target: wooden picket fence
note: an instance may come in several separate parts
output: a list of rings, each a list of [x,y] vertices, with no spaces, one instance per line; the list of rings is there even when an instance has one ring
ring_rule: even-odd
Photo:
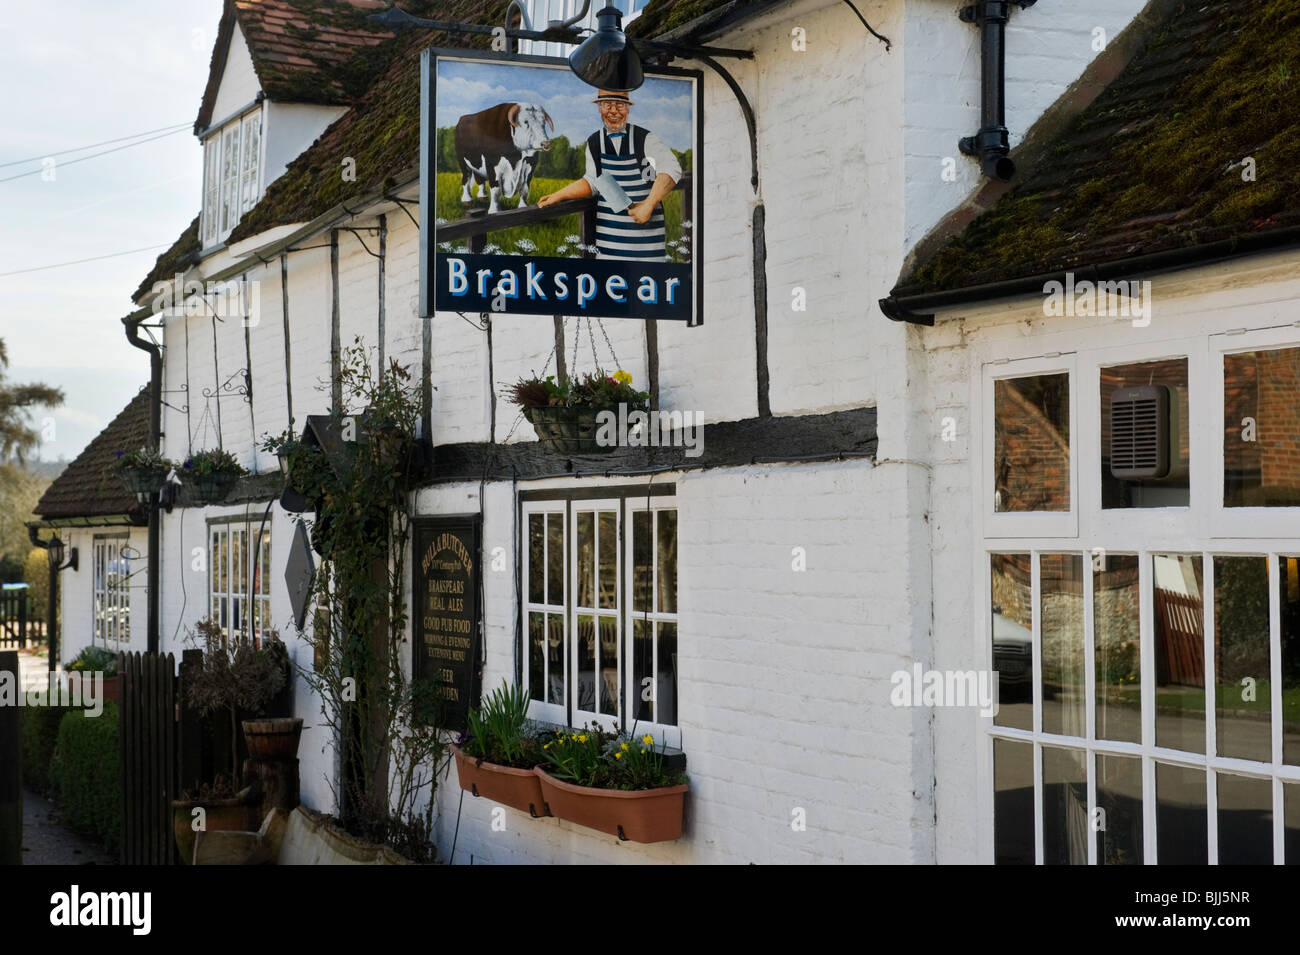
[[[178,761],[179,684],[173,654],[120,653],[118,673],[122,677],[119,734],[119,759],[122,839],[120,853],[122,865],[170,865],[175,861],[176,853],[172,822],[172,801],[177,797]]]
[[[30,597],[26,589],[0,589],[0,650],[25,649],[27,644],[30,612]]]

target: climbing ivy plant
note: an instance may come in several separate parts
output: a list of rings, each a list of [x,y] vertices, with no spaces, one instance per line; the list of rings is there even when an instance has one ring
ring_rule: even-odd
[[[373,355],[359,338],[340,354],[343,407],[333,410],[326,426],[315,428],[317,441],[294,438],[292,431],[266,441],[263,448],[289,458],[289,484],[315,506],[312,544],[324,557],[311,591],[315,610],[302,637],[313,649],[315,666],[302,675],[321,700],[321,715],[330,728],[339,758],[336,795],[343,827],[360,837],[389,844],[417,861],[432,861],[432,817],[437,773],[446,757],[445,745],[434,728],[418,724],[413,715],[428,709],[427,688],[413,684],[403,666],[407,636],[406,566],[411,504],[420,466],[415,430],[420,411],[419,392],[408,369],[394,360],[377,372]]]

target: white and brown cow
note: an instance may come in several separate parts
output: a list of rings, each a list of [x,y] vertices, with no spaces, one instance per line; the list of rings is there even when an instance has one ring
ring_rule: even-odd
[[[554,131],[553,120],[540,105],[525,103],[502,103],[485,110],[460,117],[455,130],[455,150],[462,167],[462,204],[469,204],[483,183],[487,183],[490,199],[488,213],[498,213],[498,198],[519,195],[521,207],[527,204],[529,186],[536,163],[536,152],[551,149],[547,127]]]

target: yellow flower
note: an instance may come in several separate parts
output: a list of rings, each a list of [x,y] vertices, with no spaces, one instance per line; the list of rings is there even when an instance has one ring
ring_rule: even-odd
[[[652,735],[648,734],[642,737],[642,742],[648,746],[653,744],[654,741]]]
[[[616,753],[615,754],[615,759],[619,759],[623,758],[623,754],[622,752],[618,752]]]
[[[647,752],[646,748],[642,747],[640,750],[641,753],[645,753]]]
[[[625,742],[621,744],[621,750],[626,751],[630,748],[629,747],[628,743]]]
[[[577,736],[577,741],[584,743],[587,741],[587,736],[584,734]]]
[[[632,376],[622,369],[616,371],[612,377],[618,382],[623,385],[630,385],[632,381]]]
[[[551,743],[547,743],[542,747],[545,749],[549,749]]]

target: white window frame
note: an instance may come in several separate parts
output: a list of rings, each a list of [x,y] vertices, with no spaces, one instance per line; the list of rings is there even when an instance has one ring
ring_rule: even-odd
[[[547,22],[551,20],[566,20],[577,14],[581,7],[582,0],[525,0],[524,4],[527,10],[532,28],[539,32],[546,29]],[[555,42],[520,40],[518,51],[522,54],[553,56],[567,56],[575,47],[571,44],[563,44]],[[610,4],[623,12],[623,23],[624,29],[641,14],[651,0],[610,0]],[[576,27],[594,29],[596,24],[595,13],[608,4],[604,2],[592,3],[585,18],[577,23]]]
[[[92,597],[93,627],[92,645],[97,644],[106,648],[119,646],[130,641],[130,558],[123,553],[129,543],[129,532],[95,534],[92,541],[93,589]]]
[[[208,131],[203,140],[204,162],[202,208],[200,228],[200,247],[206,249],[225,241],[246,212],[255,205],[261,196],[265,147],[263,106],[259,105]]]
[[[1030,554],[1032,572],[1033,730],[995,726],[991,717],[982,717],[984,741],[977,752],[980,859],[991,864],[995,859],[993,748],[996,738],[1033,745],[1035,861],[1044,862],[1043,746],[1084,751],[1089,813],[1096,807],[1097,755],[1124,756],[1141,759],[1144,864],[1157,863],[1156,763],[1173,764],[1205,771],[1208,862],[1218,863],[1217,775],[1223,774],[1271,780],[1274,862],[1282,862],[1285,833],[1284,786],[1300,785],[1300,767],[1282,764],[1281,619],[1278,589],[1279,559],[1300,556],[1300,508],[1223,508],[1223,354],[1300,345],[1300,332],[1293,324],[1229,333],[1243,318],[1220,312],[1186,323],[1184,337],[1147,340],[1135,333],[1123,344],[1085,348],[1066,354],[1033,355],[1055,341],[1045,335],[1028,342],[992,342],[972,348],[973,465],[979,472],[971,487],[982,539],[974,554],[975,605],[979,607],[972,636],[980,659],[991,665],[991,554]],[[1100,368],[1186,356],[1188,368],[1190,430],[1190,505],[1186,507],[1102,509],[1100,491]],[[1217,755],[1214,636],[1214,557],[1267,556],[1269,571],[1270,663],[1272,760],[1259,762]],[[1052,373],[1069,369],[1073,524],[1035,514],[997,514],[992,511],[993,433],[993,379]],[[1197,754],[1155,746],[1154,555],[1195,554],[1202,556],[1204,593],[1205,754]],[[1142,743],[1097,739],[1092,564],[1098,550],[1139,557],[1141,705]],[[1080,554],[1084,562],[1083,597],[1085,638],[1086,738],[1066,737],[1042,733],[1042,641],[1040,629],[1040,555]],[[1096,835],[1088,828],[1087,864],[1097,864]]]
[[[1224,413],[1224,355],[1245,352],[1300,348],[1300,329],[1293,325],[1247,331],[1233,330],[1212,335],[1212,366],[1209,370],[1212,403],[1209,412],[1218,465],[1213,471],[1213,480],[1209,482],[1212,493],[1211,536],[1221,538],[1287,538],[1300,534],[1300,508],[1268,507],[1225,507],[1223,463],[1225,454]]]
[[[520,555],[521,621],[524,644],[522,678],[524,690],[531,695],[531,637],[528,614],[538,612],[561,615],[564,622],[565,700],[561,705],[531,698],[529,715],[536,720],[563,725],[579,726],[595,723],[607,730],[617,725],[627,733],[650,734],[664,743],[680,739],[681,711],[680,681],[678,685],[678,723],[670,724],[629,717],[628,702],[641,689],[634,685],[633,618],[647,618],[652,625],[657,622],[678,623],[678,611],[633,611],[633,514],[648,509],[645,493],[628,493],[609,497],[580,496],[528,499],[521,502],[522,529]],[[612,512],[616,514],[618,548],[616,569],[619,605],[613,615],[599,609],[576,606],[577,549],[578,514]],[[579,707],[576,639],[579,615],[611,616],[617,620],[618,659],[616,675],[619,692],[615,716]],[[529,552],[529,518],[536,515],[558,515],[565,530],[564,605],[547,603],[548,594],[543,590],[543,602],[530,601]],[[662,511],[678,511],[675,493],[650,495],[648,507],[652,515]],[[657,601],[657,518],[651,517],[651,557],[655,575],[652,587]],[[549,563],[549,534],[544,541],[543,564]],[[599,541],[598,516],[593,522]],[[599,567],[599,549],[593,556]]]
[[[242,517],[209,520],[207,527],[209,564],[207,576],[209,616],[221,626],[221,609],[225,607],[227,624],[221,627],[228,637],[233,631],[241,634],[243,638],[264,636],[271,628],[270,603],[270,576],[271,526],[262,527],[260,560],[254,552],[252,542],[262,522]],[[227,590],[216,589],[216,578],[224,561]],[[237,538],[241,552],[237,557],[233,543]],[[253,580],[255,564],[260,580]],[[237,607],[239,626],[235,627]],[[218,540],[224,539],[224,547]]]

